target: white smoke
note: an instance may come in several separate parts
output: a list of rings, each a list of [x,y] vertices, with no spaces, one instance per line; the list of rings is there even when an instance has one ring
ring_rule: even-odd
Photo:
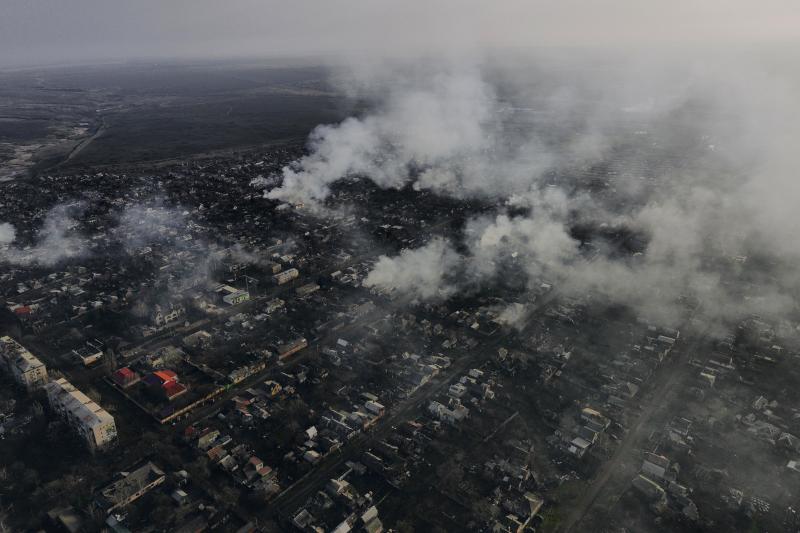
[[[12,224],[8,223],[0,223],[0,246],[7,245],[11,243],[15,240],[16,236],[16,229]]]
[[[504,264],[515,264],[533,287],[542,279],[552,280],[560,293],[571,295],[600,294],[610,302],[627,304],[650,319],[673,323],[686,313],[680,299],[688,294],[702,300],[702,312],[714,320],[727,321],[751,313],[781,315],[795,309],[800,280],[792,265],[800,256],[800,216],[795,207],[800,200],[794,148],[800,138],[800,106],[794,96],[799,85],[787,63],[766,66],[758,61],[716,58],[715,67],[660,68],[660,62],[603,75],[583,64],[575,75],[544,66],[532,76],[519,74],[520,64],[479,69],[443,66],[439,75],[413,77],[408,71],[372,73],[354,84],[357,94],[382,95],[369,115],[316,129],[309,144],[310,153],[283,170],[283,185],[267,193],[270,198],[307,202],[323,201],[335,180],[362,175],[383,188],[398,188],[409,184],[449,196],[505,199],[510,211],[473,219],[466,224],[466,253],[459,256],[449,244],[438,240],[392,258],[382,257],[368,278],[368,286],[405,291],[411,300],[436,299],[496,278]],[[599,240],[590,251],[572,233],[576,223],[639,234],[647,244],[642,255],[617,254],[612,245]],[[441,264],[458,265],[462,280],[441,270]],[[488,72],[505,83],[500,89],[485,81]],[[764,262],[767,269],[747,268],[748,261]],[[357,83],[379,80],[367,91]],[[417,280],[409,271],[423,272]]]
[[[154,241],[161,241],[168,242],[173,246],[180,244],[179,238],[187,232],[189,221],[187,214],[178,207],[169,206],[160,198],[155,198],[149,203],[138,203],[127,206],[122,212],[117,215],[117,224],[111,233],[114,239],[122,243],[127,251],[150,244]]]
[[[88,253],[88,243],[85,238],[73,231],[78,223],[72,216],[74,211],[80,208],[73,205],[59,205],[48,211],[33,244],[25,247],[11,246],[0,250],[0,262],[18,265],[28,265],[51,266],[64,260],[83,256]],[[16,230],[11,224],[5,223],[0,228],[0,242],[11,243],[16,235]]]
[[[530,309],[526,305],[519,303],[513,303],[499,309],[497,316],[494,320],[495,322],[504,326],[521,329],[530,315]]]
[[[282,186],[267,192],[268,198],[300,203],[318,202],[327,198],[331,183],[348,176],[366,176],[383,188],[400,188],[413,181],[416,188],[434,190],[454,195],[495,193],[502,188],[510,192],[529,182],[534,171],[542,168],[541,150],[531,143],[509,143],[501,122],[509,110],[498,99],[490,85],[475,70],[467,69],[423,76],[418,84],[387,87],[387,98],[375,112],[363,118],[350,118],[337,125],[324,125],[316,128],[309,139],[310,154],[283,168]]]
[[[412,301],[428,301],[445,299],[453,294],[455,287],[448,284],[448,276],[461,260],[450,245],[441,239],[433,239],[424,246],[413,250],[404,250],[396,257],[381,256],[375,264],[364,282],[364,286],[387,292],[393,292]]]

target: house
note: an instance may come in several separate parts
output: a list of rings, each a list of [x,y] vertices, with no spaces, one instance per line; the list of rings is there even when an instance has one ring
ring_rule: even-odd
[[[239,466],[235,458],[231,455],[227,455],[221,459],[218,463],[220,467],[229,472],[234,472],[232,471],[238,470]]]
[[[296,293],[298,297],[302,298],[307,296],[319,290],[320,286],[316,283],[312,282],[301,286],[296,289]]]
[[[250,295],[248,291],[235,288],[228,285],[221,285],[215,289],[215,291],[224,303],[231,306],[239,304],[249,300],[250,299]]]
[[[164,472],[153,463],[149,461],[134,471],[121,473],[121,478],[100,490],[95,499],[97,506],[109,514],[130,504],[164,482],[166,478]]]
[[[127,388],[140,381],[140,377],[139,374],[127,367],[123,367],[114,372],[112,379],[115,384],[122,388]]]
[[[374,505],[370,507],[359,517],[365,531],[369,533],[382,533],[384,530],[383,525],[378,517],[378,513],[377,509]]]
[[[648,452],[645,455],[640,471],[652,479],[663,479],[665,478],[671,462],[666,457]]]
[[[292,524],[297,528],[302,531],[304,531],[312,525],[316,520],[314,516],[312,515],[304,508],[299,512],[292,518]]]
[[[211,446],[217,439],[220,435],[219,431],[215,429],[214,430],[206,429],[197,440],[197,447],[202,450],[205,450],[211,447]]]
[[[367,411],[368,411],[376,416],[382,416],[385,412],[385,407],[381,404],[376,401],[368,400],[364,405]]]
[[[208,332],[204,330],[200,330],[187,336],[182,339],[182,343],[186,346],[190,348],[201,348],[211,343],[212,335]]]
[[[760,411],[764,409],[768,406],[769,402],[764,396],[758,396],[754,402],[752,407],[756,410]]]
[[[638,475],[633,479],[632,483],[635,488],[649,500],[654,501],[661,501],[666,497],[664,489],[655,482],[648,478],[642,475]]]
[[[467,393],[467,389],[465,385],[461,383],[455,383],[449,387],[448,391],[448,395],[454,398],[459,398],[463,397]]]
[[[306,339],[301,337],[291,342],[286,344],[280,345],[277,348],[279,359],[283,360],[284,359],[301,350],[308,346],[308,343]]]
[[[179,382],[177,374],[173,371],[169,370],[158,370],[153,372],[144,378],[144,382],[148,385],[153,393],[171,401],[181,395],[186,393],[188,389],[184,385]]]
[[[180,317],[184,315],[186,311],[184,306],[180,304],[171,304],[169,312],[164,312],[160,305],[156,305],[155,308],[152,319],[154,326],[158,328],[165,327],[170,325],[177,321]]]
[[[428,411],[436,418],[449,424],[454,425],[462,421],[468,417],[470,410],[458,402],[452,409],[436,401],[432,401],[429,405]]]
[[[70,533],[79,533],[84,530],[84,521],[78,513],[73,507],[65,507],[51,510],[47,513],[50,520],[59,526],[64,530]]]
[[[244,473],[247,480],[250,481],[257,477],[260,470],[264,470],[265,473],[268,473],[272,470],[266,467],[261,459],[255,456],[251,456],[245,464],[244,469]]]
[[[579,458],[583,457],[590,447],[592,443],[581,437],[576,437],[571,440],[567,449],[569,452]]]
[[[339,496],[347,492],[350,488],[350,484],[346,480],[338,479],[333,478],[328,481],[325,487],[325,491],[332,497]]]
[[[285,301],[279,298],[275,298],[268,301],[264,309],[264,312],[269,315],[282,308],[285,306]]]
[[[480,379],[484,374],[483,370],[477,369],[470,369],[468,373],[469,376],[475,379]]]
[[[314,464],[321,460],[321,455],[317,452],[313,450],[308,450],[303,454],[303,459],[308,462]]]
[[[281,285],[299,277],[299,272],[297,268],[292,268],[285,271],[276,274],[272,276],[273,280],[277,285]]]
[[[713,370],[707,368],[699,373],[699,382],[704,386],[708,388],[713,388],[715,384],[716,380],[716,375]]]
[[[93,341],[89,341],[82,347],[76,350],[73,350],[72,353],[77,359],[81,361],[84,366],[88,366],[97,362],[103,357],[104,346],[101,341],[95,340]]]
[[[610,420],[598,411],[590,407],[586,407],[581,410],[580,418],[582,422],[589,423],[593,423],[598,425],[605,429],[610,425]]]
[[[272,380],[268,380],[264,382],[264,388],[269,398],[273,398],[277,396],[282,390],[282,386],[277,382]]]
[[[184,505],[189,502],[189,497],[187,493],[183,490],[179,488],[173,491],[171,495],[172,499],[179,505]]]

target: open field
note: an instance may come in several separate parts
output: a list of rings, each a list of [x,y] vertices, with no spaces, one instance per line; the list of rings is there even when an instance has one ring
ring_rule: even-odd
[[[164,64],[141,63],[65,68],[42,68],[0,72],[0,180],[55,168],[124,164],[180,158],[213,151],[259,146],[276,142],[292,141],[301,142],[316,124],[339,121],[344,115],[341,101],[325,82],[327,72],[317,67],[283,67],[278,64]]]

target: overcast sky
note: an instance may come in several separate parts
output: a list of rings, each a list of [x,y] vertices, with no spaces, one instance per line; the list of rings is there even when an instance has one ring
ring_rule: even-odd
[[[768,43],[796,43],[800,34],[800,5],[794,0],[338,0],[0,0],[0,66],[131,58],[261,56],[330,53],[387,52],[391,53],[460,50],[472,47],[622,45],[744,45]]]

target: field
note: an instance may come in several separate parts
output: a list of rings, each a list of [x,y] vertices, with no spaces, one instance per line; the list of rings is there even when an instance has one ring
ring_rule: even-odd
[[[156,64],[142,63],[62,68],[42,68],[0,72],[0,180],[54,168],[140,163],[179,158],[223,150],[254,147],[279,142],[302,142],[316,124],[341,120],[347,110],[339,97],[327,84],[327,71],[315,66],[286,67],[273,63],[182,64],[170,63]]]

